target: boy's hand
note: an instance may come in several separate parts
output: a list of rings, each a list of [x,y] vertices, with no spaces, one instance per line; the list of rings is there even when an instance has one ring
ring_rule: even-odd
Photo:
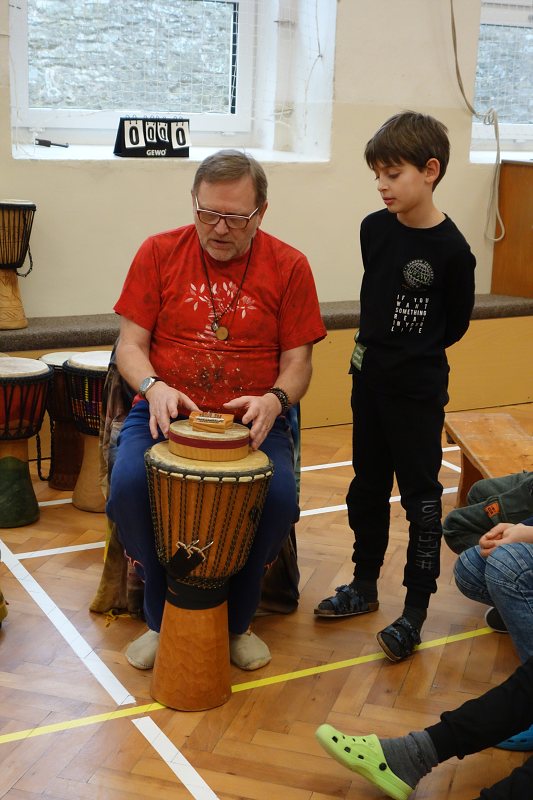
[[[516,542],[520,542],[533,543],[533,526],[525,525],[521,523],[516,524],[503,522],[497,525],[481,537],[479,541],[480,553],[485,559],[498,545]]]

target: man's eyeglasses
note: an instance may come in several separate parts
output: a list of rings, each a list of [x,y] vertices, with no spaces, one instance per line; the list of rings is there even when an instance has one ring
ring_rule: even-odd
[[[212,226],[217,225],[220,219],[224,219],[225,223],[228,227],[228,228],[242,230],[246,228],[249,222],[255,214],[259,211],[259,207],[254,210],[250,215],[223,214],[208,210],[201,209],[198,204],[198,199],[195,194],[196,210],[198,218],[202,223]]]

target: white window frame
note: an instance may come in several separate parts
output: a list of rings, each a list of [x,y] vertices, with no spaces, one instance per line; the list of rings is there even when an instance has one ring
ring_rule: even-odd
[[[484,0],[488,4],[495,8],[485,8],[480,24],[509,25],[530,27],[528,16],[531,9],[531,4],[527,2],[521,3],[516,0],[509,2],[505,0]],[[505,123],[499,122],[499,138],[502,149],[513,151],[531,151],[533,147],[533,124],[523,123]],[[495,150],[495,135],[493,127],[473,118],[471,150]],[[489,108],[475,108],[480,115],[488,112]]]
[[[132,108],[110,111],[98,111],[87,109],[38,109],[29,107],[28,76],[28,11],[27,0],[17,0],[9,9],[10,38],[11,94],[12,128],[33,131],[56,129],[69,133],[71,143],[77,139],[97,143],[100,138],[109,139],[110,132],[116,132],[120,116],[130,115],[136,111]],[[237,53],[237,92],[235,113],[223,114],[216,113],[210,114],[190,113],[184,108],[180,115],[189,119],[192,132],[203,134],[227,134],[250,133],[252,126],[252,97],[255,55],[252,35],[246,35],[254,31],[256,15],[256,0],[235,0],[239,6],[239,31]],[[160,115],[176,116],[175,112],[167,112],[164,108],[151,111],[144,110],[138,116]]]

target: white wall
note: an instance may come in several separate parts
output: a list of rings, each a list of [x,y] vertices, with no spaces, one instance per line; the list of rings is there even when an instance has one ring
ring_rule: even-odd
[[[477,291],[490,292],[492,247],[483,235],[492,170],[489,164],[469,164],[470,119],[456,85],[448,0],[338,0],[332,143],[331,161],[324,163],[265,163],[270,185],[270,204],[263,225],[266,230],[302,249],[311,260],[321,301],[357,299],[361,277],[361,264],[358,249],[358,230],[361,217],[381,206],[372,175],[361,157],[366,141],[388,116],[407,107],[435,115],[447,124],[453,148],[450,169],[436,193],[436,204],[451,216],[466,236],[478,258]],[[142,239],[152,233],[191,221],[190,188],[197,163],[192,160],[59,160],[58,151],[41,159],[12,159],[9,117],[8,0],[1,0],[0,23],[0,197],[32,200],[37,206],[31,241],[34,269],[27,279],[18,279],[27,317],[109,313],[117,297],[131,259]],[[467,94],[472,97],[479,23],[479,0],[463,0],[455,5],[462,73]]]

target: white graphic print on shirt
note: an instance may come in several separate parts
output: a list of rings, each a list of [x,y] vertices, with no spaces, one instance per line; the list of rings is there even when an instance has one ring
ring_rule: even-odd
[[[402,292],[397,295],[396,304],[391,331],[397,333],[422,333],[425,318],[426,318],[429,301],[429,295],[416,295],[406,292]],[[409,289],[419,290],[431,287],[434,277],[434,273],[430,264],[426,260],[416,259],[407,263],[403,269],[404,286]]]

